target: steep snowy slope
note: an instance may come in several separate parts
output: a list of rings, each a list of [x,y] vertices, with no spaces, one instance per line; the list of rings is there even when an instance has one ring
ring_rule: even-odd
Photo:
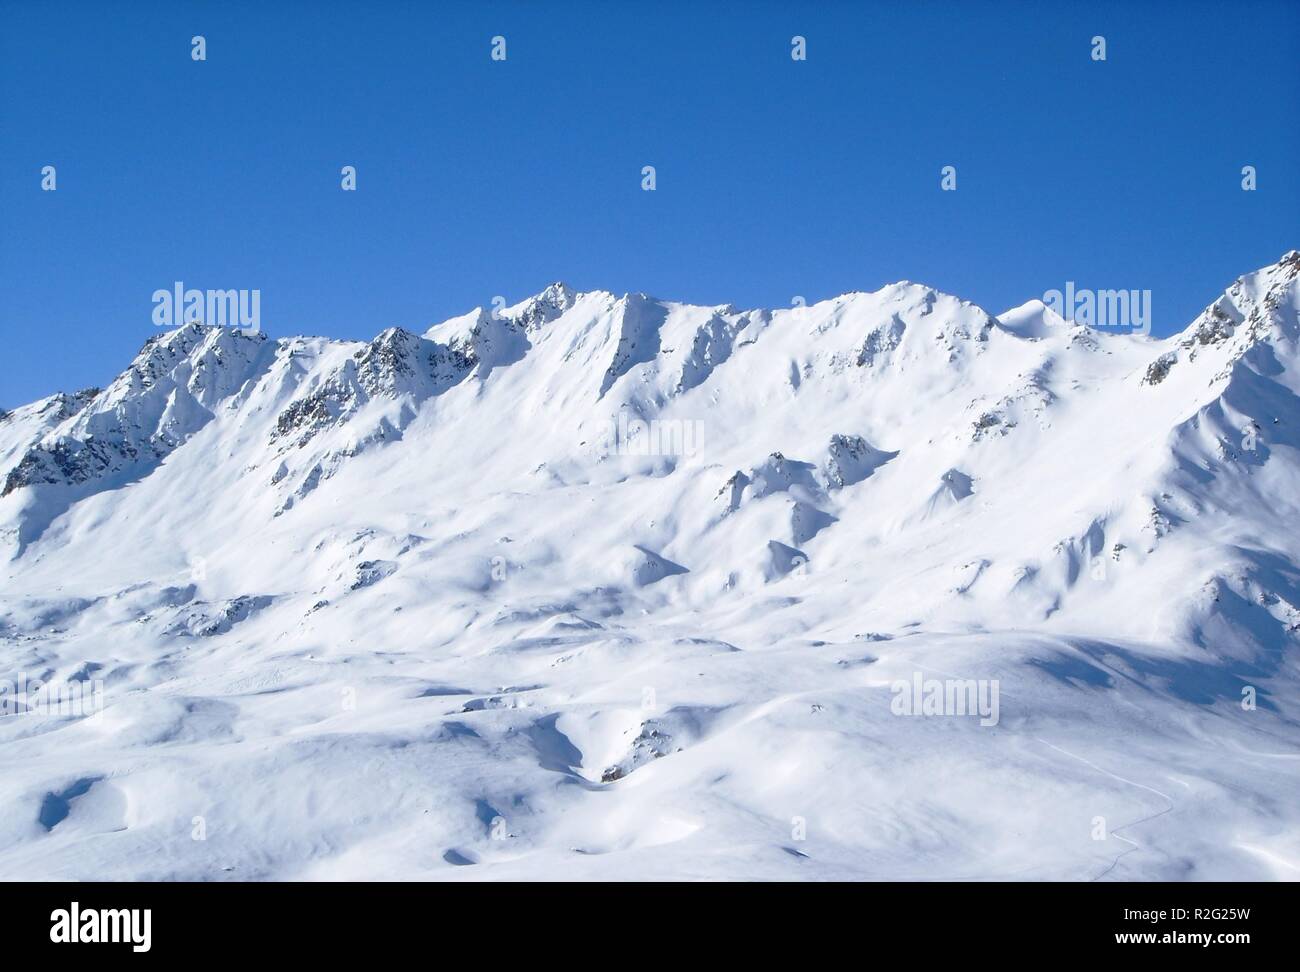
[[[480,309],[419,334],[392,328],[367,343],[262,336],[191,325],[157,336],[104,391],[44,400],[0,418],[0,655],[11,678],[104,683],[98,717],[31,712],[0,719],[4,778],[0,877],[372,877],[1289,878],[1300,872],[1296,643],[1300,629],[1300,253],[1236,282],[1180,335],[1162,340],[1070,324],[1036,301],[997,317],[961,299],[907,282],[789,310],[744,311],[553,287],[497,314]],[[997,715],[899,713],[900,683],[971,678],[997,698]]]

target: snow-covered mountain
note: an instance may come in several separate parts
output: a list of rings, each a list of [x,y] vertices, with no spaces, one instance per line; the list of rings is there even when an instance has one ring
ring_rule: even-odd
[[[1293,878],[1300,874],[1300,696],[1296,665],[1300,618],[1300,252],[1235,282],[1180,334],[1164,340],[1067,323],[1037,300],[996,317],[964,300],[909,282],[786,310],[744,311],[553,287],[497,314],[479,309],[418,334],[392,327],[367,344],[190,326],[158,334],[105,389],[55,397],[0,415],[0,651],[8,679],[103,683],[102,711],[93,718],[30,711],[0,719],[0,876],[14,878]],[[997,716],[900,712],[901,683],[970,679],[996,693]]]

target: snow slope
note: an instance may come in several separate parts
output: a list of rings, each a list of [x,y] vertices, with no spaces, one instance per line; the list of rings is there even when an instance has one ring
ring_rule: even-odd
[[[995,318],[970,302],[909,282],[788,310],[744,311],[553,287],[495,315],[479,309],[418,334],[391,328],[368,343],[256,335],[191,325],[156,336],[105,390],[43,400],[0,418],[0,677],[103,683],[103,708],[94,717],[30,711],[0,717],[0,876],[8,878],[405,878],[1292,879],[1300,874],[1300,734],[1295,652],[1300,623],[1300,252],[1236,282],[1181,334],[1163,340],[1072,325],[1035,301]],[[998,691],[996,724],[966,714],[897,714],[898,682],[972,678]]]

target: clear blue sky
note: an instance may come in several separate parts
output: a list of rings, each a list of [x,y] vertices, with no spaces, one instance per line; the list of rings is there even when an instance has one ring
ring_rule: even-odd
[[[419,329],[502,295],[516,301],[560,278],[581,289],[631,290],[700,303],[777,306],[911,278],[972,299],[996,313],[1073,279],[1080,287],[1151,288],[1157,334],[1182,326],[1236,276],[1300,246],[1300,4],[1290,2],[1069,4],[1031,3],[496,3],[73,3],[0,1],[0,407],[110,380],[153,333],[151,294],[178,279],[193,287],[261,289],[264,330],[365,338],[392,324]],[[958,191],[939,191],[941,166],[957,166]],[[358,166],[358,192],[340,190],[342,165]],[[1259,191],[1242,192],[1240,168],[1258,167]],[[642,165],[657,166],[658,191],[640,191]],[[58,191],[40,191],[41,167],[57,166]],[[807,36],[808,61],[790,60],[793,34]],[[191,61],[190,37],[206,36],[208,61]],[[508,38],[505,63],[488,58],[494,34]],[[1090,60],[1092,35],[1107,37],[1107,61]]]

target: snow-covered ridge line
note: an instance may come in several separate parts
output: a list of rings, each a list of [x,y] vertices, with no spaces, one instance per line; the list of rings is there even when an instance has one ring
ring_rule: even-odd
[[[995,319],[974,304],[906,280],[872,293],[854,293],[790,310],[740,312],[729,306],[707,308],[661,302],[641,294],[578,293],[560,282],[513,306],[476,311],[429,329],[424,337],[393,327],[345,357],[355,343],[314,339],[313,356],[340,360],[328,374],[274,366],[296,356],[307,339],[266,340],[263,335],[192,324],[149,339],[128,370],[102,391],[57,397],[38,422],[19,423],[34,441],[9,451],[0,497],[44,487],[72,488],[65,498],[73,503],[98,483],[111,487],[144,475],[204,426],[219,404],[250,393],[251,382],[279,381],[277,396],[291,399],[279,413],[270,439],[303,445],[323,429],[342,426],[374,399],[402,400],[403,406],[377,429],[379,440],[392,440],[417,415],[422,402],[448,392],[470,376],[480,389],[494,371],[521,363],[538,342],[561,345],[559,368],[601,372],[595,398],[600,402],[630,372],[643,372],[641,382],[666,368],[677,376],[653,398],[656,408],[701,386],[742,347],[804,337],[804,373],[884,366],[924,368],[942,360],[960,373],[963,360],[984,351],[993,332],[1093,352],[1101,347],[1089,327],[1067,324],[1036,300]],[[1294,342],[1295,318],[1285,311],[1300,265],[1300,255],[1292,250],[1277,264],[1241,278],[1180,335],[1160,343],[1143,370],[1142,383],[1159,385],[1181,359],[1194,361],[1205,346],[1225,346],[1216,366],[1224,373],[1247,349],[1271,336]],[[1052,395],[1041,366],[1025,387],[1047,401]],[[995,408],[976,419],[976,431],[1008,426]],[[647,420],[646,405],[633,395],[615,403]],[[668,344],[666,340],[669,318],[687,328]],[[595,345],[605,345],[603,368],[586,353]],[[318,463],[307,476],[314,484],[324,472]],[[1001,399],[1005,407],[1021,393],[1012,390]]]
[[[428,329],[426,338],[446,337],[446,346],[460,349],[470,360],[482,360],[475,349],[492,344],[492,332],[517,333],[539,330],[571,309],[580,299],[589,298],[612,304],[706,309],[695,305],[676,304],[640,293],[619,297],[608,291],[577,292],[562,282],[553,283],[537,294],[513,305],[502,305],[490,311],[481,307]],[[1228,329],[1249,322],[1251,337],[1258,341],[1268,332],[1265,311],[1281,299],[1280,293],[1300,272],[1300,251],[1291,250],[1276,263],[1240,278],[1178,336],[1180,346],[1213,343],[1225,337]],[[796,309],[738,311],[730,303],[713,307],[719,318],[788,315],[829,307],[838,308],[857,299],[904,292],[917,292],[928,305],[941,297],[964,304],[968,302],[923,284],[900,280],[873,292],[853,291]],[[995,318],[988,316],[1010,334],[1038,339],[1056,330],[1073,327],[1112,335],[1115,331],[1067,322],[1036,298]],[[144,379],[159,365],[159,352],[192,345],[196,335],[226,329],[198,324],[188,324],[147,340],[131,369]],[[54,398],[68,401],[95,397],[100,389],[86,389],[73,396],[59,393]],[[377,342],[392,334],[414,334],[396,326],[380,333]]]

